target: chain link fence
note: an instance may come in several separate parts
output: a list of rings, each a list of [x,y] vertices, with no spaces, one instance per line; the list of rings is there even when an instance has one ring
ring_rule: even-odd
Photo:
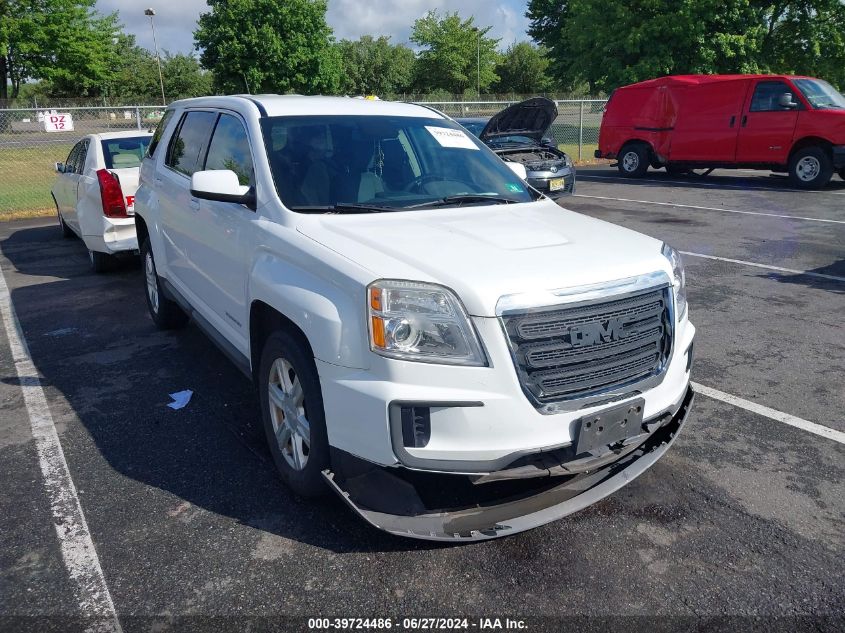
[[[163,106],[52,106],[48,108],[40,107],[0,109],[0,216],[37,214],[51,212],[55,209],[50,190],[55,178],[54,163],[65,161],[74,143],[87,134],[114,131],[151,129],[159,122],[164,110]],[[553,137],[559,148],[576,160],[591,160],[598,141],[598,133],[605,99],[564,99],[555,101],[559,114],[547,135]],[[511,98],[490,98],[474,101],[436,101],[416,100],[455,118],[466,117],[488,118],[508,106],[523,100],[519,95]]]

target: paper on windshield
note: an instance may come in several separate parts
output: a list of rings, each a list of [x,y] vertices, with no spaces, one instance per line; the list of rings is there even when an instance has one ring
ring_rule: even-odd
[[[431,126],[424,126],[429,132],[438,142],[442,147],[460,148],[478,150],[478,146],[467,136],[465,132],[456,129]]]

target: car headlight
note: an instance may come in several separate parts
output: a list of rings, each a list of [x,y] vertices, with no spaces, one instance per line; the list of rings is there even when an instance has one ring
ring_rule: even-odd
[[[684,318],[687,308],[687,304],[684,267],[680,253],[668,244],[664,243],[662,247],[662,253],[669,261],[672,267],[673,277],[673,282],[676,310],[678,322]]]
[[[487,361],[468,316],[459,299],[447,288],[434,284],[395,280],[380,280],[369,285],[367,291],[368,302],[370,346],[373,351],[386,357],[412,361],[473,366],[487,366]]]

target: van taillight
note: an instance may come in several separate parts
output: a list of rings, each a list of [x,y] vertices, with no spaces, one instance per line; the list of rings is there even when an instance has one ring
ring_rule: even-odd
[[[123,197],[123,193],[117,177],[106,169],[101,169],[96,172],[100,189],[103,213],[106,217],[115,218],[124,218],[128,217],[126,206]]]

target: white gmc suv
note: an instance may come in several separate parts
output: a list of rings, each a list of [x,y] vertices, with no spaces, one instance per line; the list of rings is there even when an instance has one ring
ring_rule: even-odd
[[[314,495],[330,488],[372,525],[398,535],[435,540],[478,540],[511,534],[555,520],[604,498],[656,463],[678,435],[691,405],[690,373],[695,329],[688,319],[684,273],[678,252],[655,239],[563,209],[525,184],[521,165],[507,164],[448,117],[420,105],[324,97],[246,95],[182,100],[171,105],[156,132],[142,166],[135,206],[150,314],[160,328],[175,328],[192,318],[257,385],[268,444],[283,479],[300,495]]]

